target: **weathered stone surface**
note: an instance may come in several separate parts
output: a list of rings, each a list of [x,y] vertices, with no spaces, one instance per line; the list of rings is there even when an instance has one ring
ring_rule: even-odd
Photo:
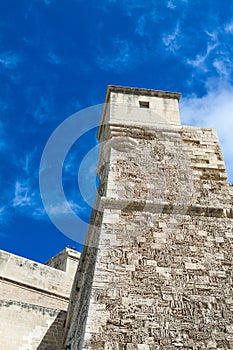
[[[112,102],[104,110],[102,119],[106,125],[100,127],[99,136],[101,143],[98,172],[100,177],[100,197],[96,203],[98,210],[93,213],[79,267],[72,292],[66,328],[66,349],[152,350],[157,349],[233,349],[232,325],[233,317],[232,279],[233,249],[233,214],[232,210],[233,198],[232,187],[226,180],[225,167],[216,132],[211,129],[180,126],[178,116],[178,96],[164,93],[159,95],[164,102],[156,100],[159,96],[142,90],[109,87],[106,102]],[[148,101],[153,107],[153,111],[141,109],[138,105],[139,100]],[[167,121],[161,125],[156,124],[156,114]],[[127,103],[129,103],[129,119],[127,112]],[[161,106],[170,105],[167,110]]]
[[[13,350],[62,350],[64,328],[69,298],[74,276],[80,256],[79,252],[67,248],[44,265],[0,250],[0,313],[1,325],[0,330],[0,349]]]
[[[80,253],[67,248],[45,265],[44,265],[4,251],[0,251],[0,295],[2,300],[22,301],[28,303],[56,309],[67,310],[69,298],[75,272],[79,261]],[[63,271],[56,268],[52,268],[49,264],[53,265],[56,261],[59,266],[63,265]]]
[[[39,306],[21,302],[5,301],[0,301],[1,325],[0,329],[1,349],[12,350],[53,350],[62,350],[62,345],[64,325],[66,314],[66,312],[61,310],[51,309]]]

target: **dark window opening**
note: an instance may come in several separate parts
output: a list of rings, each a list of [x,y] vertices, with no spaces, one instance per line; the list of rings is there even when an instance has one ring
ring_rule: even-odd
[[[147,101],[139,101],[139,104],[140,108],[149,108],[149,102]]]

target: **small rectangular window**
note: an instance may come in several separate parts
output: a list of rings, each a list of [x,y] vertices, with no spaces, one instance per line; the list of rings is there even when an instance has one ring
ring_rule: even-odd
[[[149,102],[147,101],[139,101],[139,104],[140,108],[149,108]]]

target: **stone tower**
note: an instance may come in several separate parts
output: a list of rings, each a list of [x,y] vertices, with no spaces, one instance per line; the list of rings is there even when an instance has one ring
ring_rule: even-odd
[[[233,249],[233,214],[232,210],[233,196],[232,186],[228,182],[219,142],[215,130],[180,125],[178,101],[181,94],[159,91],[109,86],[98,134],[100,145],[98,173],[100,180],[99,193],[97,197],[73,288],[66,327],[65,349],[106,350],[205,349],[233,349],[233,302],[232,283]]]

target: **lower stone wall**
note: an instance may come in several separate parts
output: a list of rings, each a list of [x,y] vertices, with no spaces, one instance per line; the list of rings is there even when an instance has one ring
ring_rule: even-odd
[[[4,251],[0,250],[0,296],[2,300],[7,300],[22,301],[29,304],[33,304],[55,309],[61,309],[66,311],[68,306],[70,292],[72,285],[75,271],[70,272],[68,271],[61,271],[56,269]]]
[[[79,310],[75,310],[71,327],[75,328],[71,345],[66,349],[107,350],[173,350],[179,348],[190,350],[206,349],[227,350],[233,349],[233,316],[232,281],[233,247],[232,219],[221,217],[159,213],[130,210],[129,209],[105,211],[95,269],[83,343],[80,342],[80,335],[77,331],[81,325],[80,321]]]
[[[66,315],[66,311],[57,310],[43,307],[26,303],[13,301],[2,301],[0,303],[0,311],[1,325],[0,329],[1,349],[12,350],[62,350],[62,345],[64,326]]]

